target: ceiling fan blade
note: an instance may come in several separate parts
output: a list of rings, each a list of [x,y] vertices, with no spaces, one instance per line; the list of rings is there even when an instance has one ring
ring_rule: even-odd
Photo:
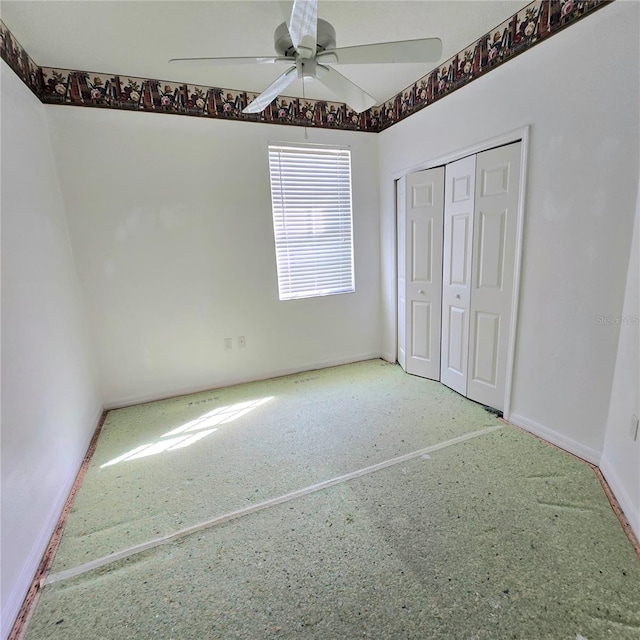
[[[330,90],[343,102],[347,103],[355,112],[360,113],[368,109],[376,104],[376,99],[372,97],[350,80],[332,68],[318,65],[317,80],[323,84]]]
[[[294,0],[289,25],[289,31],[292,43],[301,58],[310,58],[316,55],[317,39],[317,0]]]
[[[280,76],[270,85],[253,101],[243,109],[243,113],[258,113],[262,111],[297,77],[297,71],[294,65]]]
[[[322,63],[353,64],[359,64],[374,63],[378,64],[389,63],[408,63],[435,62],[439,61],[442,54],[442,41],[438,38],[429,38],[354,46],[329,50],[318,55],[318,61]]]
[[[205,65],[212,66],[251,64],[272,64],[286,62],[291,64],[291,58],[277,57],[271,56],[269,57],[206,57],[176,58],[170,59],[168,63],[179,65],[201,66]]]

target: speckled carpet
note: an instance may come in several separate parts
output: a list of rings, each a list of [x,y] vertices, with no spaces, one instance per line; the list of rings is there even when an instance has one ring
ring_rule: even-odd
[[[463,436],[471,438],[212,527],[45,587],[28,627],[26,639],[148,639],[180,640],[290,638],[334,640],[363,638],[463,640],[640,639],[640,565],[591,467],[519,430],[500,423],[490,413],[439,384],[404,374],[400,367],[375,360],[110,411],[86,476],[73,505],[51,573],[56,574],[118,551],[327,480]]]

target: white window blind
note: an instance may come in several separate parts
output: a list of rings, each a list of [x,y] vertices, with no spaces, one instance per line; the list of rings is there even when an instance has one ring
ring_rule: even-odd
[[[349,149],[307,146],[269,145],[269,156],[273,218],[280,300],[354,292],[350,153]]]

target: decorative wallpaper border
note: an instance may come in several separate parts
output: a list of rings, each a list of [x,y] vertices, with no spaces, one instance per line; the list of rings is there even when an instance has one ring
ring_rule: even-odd
[[[4,24],[0,20],[0,55],[39,99],[44,103],[162,113],[289,125],[352,130],[377,133],[457,90],[558,32],[595,10],[615,0],[534,0],[495,28],[384,103],[358,115],[343,103],[278,96],[264,112],[257,114],[243,114],[242,110],[258,93],[160,80],[37,66]]]
[[[383,104],[372,108],[374,115],[371,119],[377,123],[377,131],[381,131],[464,86],[572,24],[584,16],[615,0],[534,0],[508,19],[455,55],[442,63],[430,73]]]
[[[367,113],[357,114],[344,104],[335,102],[305,100],[280,95],[260,114],[246,114],[242,112],[243,108],[257,97],[259,93],[152,79],[41,67],[42,87],[41,100],[47,104],[61,104],[166,113],[278,124],[371,131]]]
[[[40,67],[33,61],[7,28],[5,24],[0,19],[0,57],[4,60],[35,95],[41,100]]]

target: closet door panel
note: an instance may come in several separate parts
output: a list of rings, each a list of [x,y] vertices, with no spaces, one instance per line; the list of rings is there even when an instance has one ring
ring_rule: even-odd
[[[467,385],[467,397],[500,410],[504,410],[504,404],[509,334],[512,309],[520,170],[520,142],[477,154],[477,165],[475,205],[476,206],[473,235],[472,285],[470,295],[469,374]]]
[[[466,395],[469,340],[469,319],[471,284],[472,250],[476,169],[476,156],[469,156],[446,166],[445,191],[443,265],[442,318],[442,355],[440,377],[442,382],[459,393]]]
[[[444,181],[444,167],[438,167],[407,175],[397,192],[404,197],[398,212],[399,254],[402,263],[399,267],[399,361],[408,373],[438,380],[440,371],[441,296],[442,284],[442,249]]]
[[[406,236],[405,228],[406,226],[406,175],[397,181],[396,186],[396,221],[397,255],[398,290],[397,309],[397,356],[398,362],[402,368],[406,370],[406,315],[405,311],[406,299],[406,279],[405,268]]]

